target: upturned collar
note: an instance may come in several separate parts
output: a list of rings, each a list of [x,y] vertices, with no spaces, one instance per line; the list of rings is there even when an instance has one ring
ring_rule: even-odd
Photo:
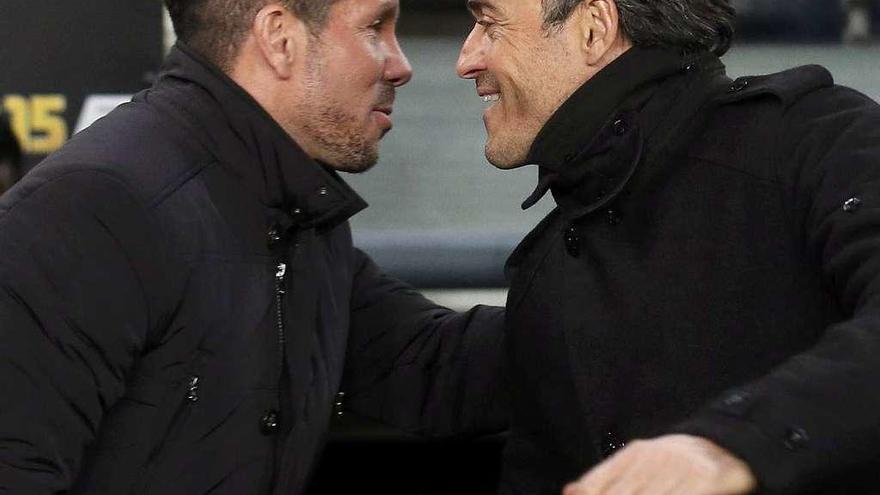
[[[706,99],[712,85],[708,81],[724,76],[723,64],[711,53],[684,54],[672,49],[634,47],[603,69],[572,94],[551,117],[538,134],[529,152],[528,162],[539,166],[539,180],[536,189],[523,203],[523,210],[533,206],[551,189],[560,206],[573,216],[581,215],[599,208],[611,201],[628,182],[648,153],[656,151],[659,142],[675,138],[669,129],[657,130],[664,121],[681,127]],[[697,91],[688,102],[687,87]]]
[[[142,98],[158,107],[189,128],[193,137],[267,206],[295,212],[301,226],[308,227],[331,228],[368,206],[333,170],[311,159],[262,107],[256,100],[224,73],[183,43],[178,42],[172,49],[154,86]]]

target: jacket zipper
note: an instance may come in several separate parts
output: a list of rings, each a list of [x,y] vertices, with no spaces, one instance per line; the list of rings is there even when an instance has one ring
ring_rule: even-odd
[[[283,261],[279,261],[276,266],[275,281],[274,288],[276,329],[278,345],[278,352],[276,373],[278,388],[277,392],[280,405],[283,391],[282,392],[286,350],[286,340],[284,320],[283,300],[286,292],[284,283],[287,271],[287,264]],[[274,493],[277,489],[280,448],[279,437],[276,436],[275,443],[274,452],[271,463],[271,471],[270,492]]]
[[[287,269],[287,263],[280,261],[276,267],[275,282],[276,327],[279,346],[278,361],[278,377],[282,376],[285,357],[285,349],[286,339],[284,323],[283,298],[286,292],[284,285]]]

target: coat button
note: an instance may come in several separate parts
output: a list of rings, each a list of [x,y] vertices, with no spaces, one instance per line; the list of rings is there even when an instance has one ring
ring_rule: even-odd
[[[278,412],[274,410],[269,410],[265,412],[265,413],[260,422],[261,426],[261,430],[264,435],[271,435],[277,432],[280,425]]]
[[[622,136],[626,134],[628,130],[628,127],[626,123],[623,119],[617,119],[612,125],[612,129],[615,135]]]
[[[858,197],[854,197],[849,199],[844,203],[843,207],[843,211],[848,213],[852,213],[856,212],[860,208],[862,204],[862,200]]]
[[[267,245],[271,248],[277,245],[282,239],[280,228],[277,226],[272,226],[268,232],[267,237]]]
[[[723,405],[730,407],[736,407],[742,405],[746,401],[748,397],[746,393],[740,392],[734,392],[726,396],[723,400]]]
[[[607,217],[607,221],[608,225],[614,226],[621,223],[620,217],[616,211],[612,209],[608,209],[606,213]]]
[[[345,392],[338,392],[336,395],[336,400],[334,404],[334,414],[337,416],[344,416],[344,406]]]
[[[787,430],[784,442],[785,447],[789,450],[794,451],[806,447],[809,441],[809,437],[806,431],[797,427],[792,427]]]
[[[712,407],[725,413],[740,416],[746,414],[751,407],[752,403],[752,396],[748,391],[740,390],[735,390],[724,395],[721,399],[714,403]]]
[[[625,441],[620,440],[613,431],[606,432],[601,445],[601,452],[603,457],[606,458],[610,457],[619,450],[623,449],[626,445]]]
[[[200,378],[197,376],[193,376],[189,378],[188,387],[187,400],[191,402],[197,402],[199,399],[199,382]]]
[[[324,186],[323,186],[318,189],[318,194],[321,196],[326,196],[328,193],[328,188]]]
[[[576,226],[571,226],[565,231],[564,240],[566,250],[570,256],[577,258],[579,255],[579,249],[580,239],[577,230]]]
[[[746,88],[749,84],[748,79],[741,78],[734,81],[729,88],[729,92],[732,93],[738,92]]]

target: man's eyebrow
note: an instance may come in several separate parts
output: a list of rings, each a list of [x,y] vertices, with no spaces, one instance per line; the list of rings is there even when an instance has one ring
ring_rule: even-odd
[[[480,13],[486,10],[494,12],[497,12],[497,8],[490,2],[486,0],[467,0],[467,8],[473,13]]]
[[[392,19],[397,17],[399,10],[399,3],[392,0],[387,0],[381,4],[377,13],[377,18],[382,19]]]

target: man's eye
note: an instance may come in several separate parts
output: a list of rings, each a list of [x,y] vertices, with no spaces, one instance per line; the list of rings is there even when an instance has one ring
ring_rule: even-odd
[[[475,22],[482,27],[485,34],[487,36],[491,39],[497,39],[498,37],[497,23],[491,20],[485,19],[481,19]]]

